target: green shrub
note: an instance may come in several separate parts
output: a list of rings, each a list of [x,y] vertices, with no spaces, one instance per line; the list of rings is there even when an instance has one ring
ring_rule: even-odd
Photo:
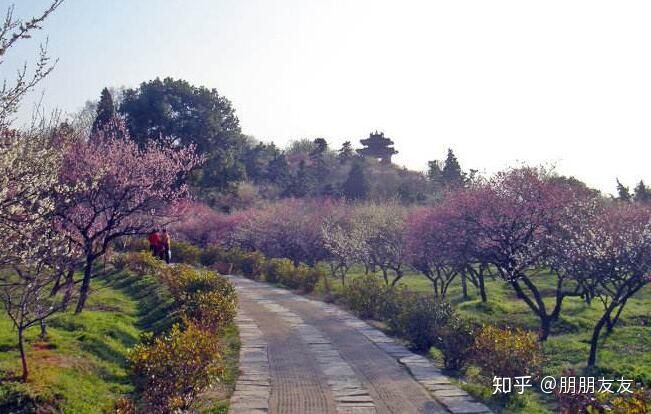
[[[605,392],[589,393],[572,393],[562,392],[558,389],[554,389],[554,394],[557,399],[559,412],[565,414],[583,413],[590,414],[645,414],[651,412],[651,389],[633,388],[631,393],[609,393]],[[561,374],[562,377],[577,377],[576,371],[569,369],[565,369]],[[575,379],[577,384],[580,380]]]
[[[435,346],[442,352],[444,364],[447,369],[454,370],[459,370],[464,367],[472,351],[475,337],[475,327],[471,322],[455,313],[453,313],[448,320],[446,324],[437,328],[438,339]]]
[[[383,313],[383,306],[387,296],[388,290],[384,283],[377,277],[373,275],[366,275],[351,281],[345,289],[344,294],[345,300],[349,308],[361,318],[370,318],[379,319]]]
[[[218,341],[213,334],[191,324],[184,330],[176,323],[168,333],[135,347],[128,353],[140,406],[143,412],[160,412],[169,413],[189,410],[200,393],[223,375],[223,368]]]
[[[158,271],[163,268],[163,262],[154,256],[149,252],[143,251],[141,252],[130,252],[126,253],[126,267],[138,275],[143,276],[149,274],[154,274]]]
[[[261,276],[263,271],[266,260],[263,254],[259,252],[249,252],[237,250],[231,250],[225,259],[233,264],[233,271],[239,273],[248,278],[255,279]]]
[[[272,283],[277,283],[284,279],[290,278],[292,273],[295,272],[296,269],[291,260],[287,259],[273,258],[268,261],[265,267],[265,281]]]
[[[292,289],[298,289],[302,286],[301,280],[303,276],[304,269],[295,267],[294,268],[293,264],[291,270],[287,272],[281,273],[278,281],[287,288]]]
[[[115,401],[114,407],[114,414],[137,414],[135,402],[131,398],[123,397]]]
[[[496,376],[503,377],[530,376],[537,377],[540,373],[544,358],[542,348],[535,333],[519,329],[504,329],[488,325],[484,325],[477,333],[472,351],[472,360],[480,369],[483,376],[490,379]]]
[[[327,278],[327,272],[323,268],[316,266],[312,267],[306,266],[299,266],[299,270],[301,274],[300,287],[304,292],[309,293],[313,292],[317,285],[319,280]]]
[[[223,260],[224,258],[224,254],[223,250],[216,246],[210,245],[202,249],[199,257],[199,261],[203,266],[210,267]]]
[[[195,264],[199,263],[200,258],[201,254],[201,249],[186,242],[178,241],[171,245],[172,254],[172,258],[174,262],[190,264]]]
[[[221,333],[226,327],[232,323],[237,311],[237,297],[234,292],[231,294],[226,294],[216,291],[208,292],[196,292],[182,307],[182,311],[185,318],[201,328],[214,333]]]
[[[387,321],[392,330],[409,341],[416,350],[426,352],[433,346],[439,344],[441,331],[455,315],[454,308],[448,303],[431,296],[424,296],[404,291],[394,295],[391,299],[393,306]]]
[[[119,271],[121,271],[125,269],[128,265],[127,254],[123,253],[116,253],[111,257],[110,262],[115,269]]]
[[[188,265],[179,265],[163,268],[158,272],[158,276],[167,287],[180,308],[185,318],[201,328],[214,332],[218,332],[232,322],[236,314],[237,308],[237,294],[232,283],[218,274],[212,271],[194,268]]]

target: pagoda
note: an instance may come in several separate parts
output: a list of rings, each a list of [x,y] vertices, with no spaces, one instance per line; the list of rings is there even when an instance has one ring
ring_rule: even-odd
[[[383,132],[378,133],[376,130],[374,133],[370,133],[369,138],[360,140],[360,143],[365,147],[357,150],[357,153],[365,157],[370,157],[378,160],[383,164],[391,164],[391,157],[399,152],[393,148],[394,142],[389,138],[385,137]]]

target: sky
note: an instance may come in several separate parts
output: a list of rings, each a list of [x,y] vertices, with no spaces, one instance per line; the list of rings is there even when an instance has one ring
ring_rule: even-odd
[[[394,140],[398,152],[394,162],[418,170],[425,170],[428,160],[444,158],[448,147],[454,149],[463,167],[489,174],[506,167],[524,164],[554,165],[559,173],[574,176],[603,191],[614,193],[616,177],[631,187],[642,178],[651,183],[651,52],[651,1],[538,1],[292,0],[67,0],[48,20],[42,32],[6,56],[7,64],[0,66],[0,78],[12,78],[11,65],[33,60],[39,42],[48,36],[50,55],[59,59],[56,69],[26,100],[18,121],[25,121],[37,100],[47,109],[75,113],[89,100],[98,98],[102,87],[135,87],[142,81],[170,76],[218,90],[233,102],[245,134],[283,145],[295,139],[325,137],[333,148],[350,139],[354,144],[376,129]],[[46,6],[47,0],[15,0],[15,15],[30,16]],[[0,0],[3,10],[12,2]]]

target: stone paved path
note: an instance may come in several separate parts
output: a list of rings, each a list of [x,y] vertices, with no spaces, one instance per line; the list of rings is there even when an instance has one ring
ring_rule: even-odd
[[[486,406],[475,401],[466,393],[454,385],[426,358],[412,353],[406,348],[369,325],[335,306],[307,299],[287,291],[239,277],[232,277],[240,297],[240,307],[237,321],[241,335],[240,375],[231,402],[231,414],[255,413],[310,414],[330,413],[345,414],[425,413],[481,414],[490,412]]]

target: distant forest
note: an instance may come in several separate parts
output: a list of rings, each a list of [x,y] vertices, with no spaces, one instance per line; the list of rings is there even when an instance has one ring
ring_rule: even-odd
[[[179,145],[194,145],[205,157],[205,163],[193,173],[192,183],[196,196],[216,208],[227,211],[252,207],[263,201],[294,197],[330,197],[364,201],[396,200],[406,204],[427,203],[437,200],[447,191],[470,185],[479,178],[476,170],[463,168],[452,149],[429,162],[425,172],[409,170],[392,163],[392,156],[398,152],[392,139],[377,131],[370,131],[369,137],[357,137],[345,142],[338,148],[331,147],[326,138],[293,140],[286,148],[280,148],[272,142],[263,142],[242,133],[240,122],[230,101],[215,90],[193,85],[183,80],[169,78],[157,79],[142,83],[137,88],[109,91],[108,87],[101,91],[99,102],[89,102],[76,118],[76,122],[94,130],[105,128],[116,115],[124,117],[132,137],[142,143],[150,139],[173,139]],[[651,190],[641,181],[631,190],[617,180],[617,198],[651,203]],[[578,181],[572,177],[566,179]]]

